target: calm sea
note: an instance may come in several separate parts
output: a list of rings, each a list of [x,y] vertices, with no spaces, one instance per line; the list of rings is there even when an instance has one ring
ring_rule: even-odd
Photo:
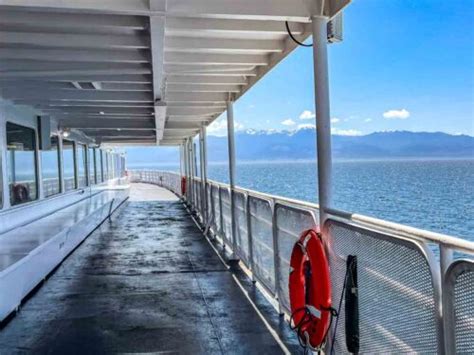
[[[389,161],[337,161],[333,163],[333,184],[334,207],[347,211],[363,214],[424,229],[460,237],[474,241],[474,160],[391,160]],[[317,203],[317,179],[315,162],[254,162],[237,164],[237,185],[254,190]],[[227,164],[209,164],[208,179],[224,182],[228,182],[228,171]],[[177,166],[160,166],[155,168],[177,171]]]

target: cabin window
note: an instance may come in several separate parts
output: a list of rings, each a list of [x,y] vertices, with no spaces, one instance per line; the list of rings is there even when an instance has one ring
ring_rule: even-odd
[[[113,160],[113,154],[111,153],[109,153],[109,168],[108,166],[109,172],[109,179],[113,179],[114,177]]]
[[[77,143],[76,146],[76,158],[77,166],[78,184],[78,188],[82,188],[87,186],[87,160],[86,162],[87,147],[83,144]]]
[[[56,137],[51,137],[51,145],[50,149],[41,151],[42,182],[43,183],[44,197],[48,197],[60,193],[60,188],[59,149],[58,138]]]
[[[31,201],[36,200],[38,197],[36,166],[36,137],[33,129],[7,122],[7,167],[10,193],[10,202],[12,206]]]
[[[104,182],[104,167],[103,156],[103,152],[100,148],[98,151],[99,155],[99,159],[100,179],[101,182]]]
[[[95,153],[96,155],[96,149],[93,148],[89,148],[89,170],[90,180],[89,178],[90,185],[96,184],[97,183],[96,178],[96,158]]]
[[[109,162],[110,158],[109,157],[109,153],[105,152],[104,153],[105,157],[105,161],[104,168],[105,172],[104,174],[106,182],[110,178],[109,175],[110,170],[109,167]]]
[[[69,191],[75,189],[77,185],[76,183],[75,164],[74,143],[71,141],[63,140],[63,172],[65,191]]]

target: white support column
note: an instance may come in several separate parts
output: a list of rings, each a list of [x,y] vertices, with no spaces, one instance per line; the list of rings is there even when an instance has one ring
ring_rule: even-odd
[[[188,174],[187,179],[187,201],[189,206],[192,202],[192,195],[193,197],[192,190],[192,174],[191,153],[191,140],[189,137],[186,141],[186,151],[187,171]]]
[[[229,164],[230,199],[231,215],[231,225],[233,250],[233,254],[232,258],[236,259],[237,244],[236,241],[236,228],[234,206],[234,199],[235,177],[236,166],[235,157],[235,145],[234,126],[233,103],[230,99],[227,103],[227,122],[228,142]]]
[[[205,215],[204,194],[204,177],[203,156],[203,146],[202,129],[200,129],[199,138],[199,149],[200,155],[199,153],[200,163],[200,175],[201,179],[200,200],[200,206],[202,219],[203,225],[205,222]]]
[[[204,224],[208,224],[209,214],[207,200],[207,145],[206,130],[206,126],[203,124],[200,129],[200,148],[201,146],[200,154],[201,170],[202,192],[202,203],[201,203],[203,214]]]
[[[317,135],[318,180],[318,184],[320,215],[320,221],[321,231],[327,216],[325,209],[332,206],[331,184],[332,178],[331,136],[330,108],[328,70],[327,47],[327,26],[328,18],[321,16],[312,16],[313,46],[314,76]]]
[[[179,156],[180,172],[180,177],[184,176],[183,175],[184,168],[183,159],[183,144],[180,144],[179,147]]]

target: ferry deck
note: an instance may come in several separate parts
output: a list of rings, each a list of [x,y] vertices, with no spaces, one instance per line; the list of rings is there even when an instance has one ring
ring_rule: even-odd
[[[327,46],[342,41],[343,13],[350,0],[227,0],[1,0],[0,5],[0,201],[0,353],[118,353],[287,354],[308,351],[334,353],[474,353],[474,242],[334,209],[331,194],[331,129]],[[235,187],[234,103],[298,46],[312,43],[317,133],[318,205]],[[306,229],[317,230],[323,244],[330,273],[330,299],[334,312],[322,347],[312,348],[290,329],[292,307],[288,288],[292,248]],[[180,173],[151,170],[126,170],[126,159],[120,148],[134,145],[180,147]],[[230,185],[208,180],[206,129],[224,111],[227,115]],[[349,258],[357,256],[357,306],[350,306],[345,291]]]

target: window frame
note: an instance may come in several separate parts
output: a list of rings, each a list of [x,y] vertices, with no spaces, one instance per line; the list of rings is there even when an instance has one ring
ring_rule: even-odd
[[[62,142],[59,136],[60,135],[53,134],[50,136],[50,140],[51,139],[55,137],[57,140],[57,159],[58,175],[59,191],[56,193],[46,196],[45,191],[44,185],[43,168],[43,162],[42,153],[44,151],[38,148],[39,154],[41,158],[41,182],[42,186],[43,196],[44,199],[48,199],[52,197],[55,197],[63,193],[63,186],[62,179],[63,181],[62,162]]]
[[[87,145],[79,142],[74,141],[74,145],[75,149],[74,150],[75,154],[76,170],[77,177],[76,182],[76,189],[83,189],[88,187],[88,163],[87,159],[88,151]],[[79,149],[82,149],[83,160],[83,164],[85,181],[83,186],[80,186],[79,181],[79,164],[78,155]]]
[[[78,185],[77,169],[76,162],[76,142],[68,139],[62,138],[61,151],[62,157],[61,155],[62,163],[62,176],[64,189],[63,193],[65,193],[76,190]],[[64,158],[64,154],[65,150],[64,148],[65,144],[64,143],[66,142],[71,143],[72,147],[73,159],[73,177],[74,179],[73,188],[69,190],[67,190],[66,186],[66,182]]]
[[[5,133],[6,158],[7,158],[5,163],[7,179],[7,191],[5,192],[8,196],[8,206],[11,208],[16,208],[24,206],[35,202],[40,200],[40,186],[39,155],[38,133],[36,127],[34,127],[12,121],[6,120],[4,125]],[[34,149],[32,150],[34,159],[34,166],[35,188],[36,194],[35,198],[25,202],[21,203],[17,203],[13,204],[12,199],[10,188],[10,180],[9,175],[10,175],[8,159],[8,125],[13,125],[25,129],[32,130],[34,139],[33,143]],[[1,206],[2,210],[4,207],[3,194],[4,192],[2,190]],[[2,189],[3,187],[3,174],[2,177]]]

